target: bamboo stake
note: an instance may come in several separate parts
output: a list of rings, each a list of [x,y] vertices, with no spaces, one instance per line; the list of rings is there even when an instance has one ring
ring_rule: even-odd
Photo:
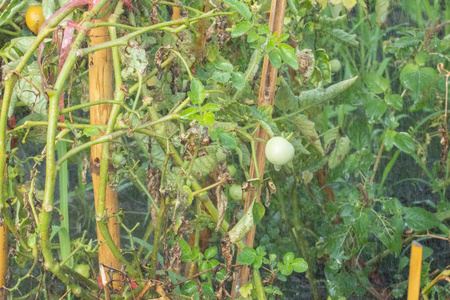
[[[3,288],[6,284],[6,276],[8,269],[8,234],[6,224],[3,224],[0,228],[0,298],[1,300],[6,299],[7,289]]]
[[[278,69],[274,68],[267,55],[264,58],[262,75],[259,95],[258,106],[269,105],[273,107],[275,99],[276,81]],[[283,24],[286,6],[286,0],[272,0],[269,24],[272,33],[277,32],[277,36],[280,36],[283,30]],[[256,157],[258,166],[259,173],[257,175],[254,160],[251,160],[250,171],[250,178],[263,178],[264,174],[265,158],[265,142],[256,141],[255,146]],[[250,270],[248,266],[243,266],[233,285],[232,297],[236,297],[239,288],[247,284],[249,272]],[[248,190],[245,202],[245,211],[248,209],[256,195],[256,202],[260,202],[262,186],[258,187],[257,195],[255,190]],[[250,231],[245,238],[245,245],[249,247],[253,247],[255,232],[255,227]],[[268,135],[266,131],[260,127],[255,134],[255,138],[256,138],[268,141]]]
[[[113,66],[111,49],[104,49],[95,52],[89,55],[89,90],[91,102],[113,98],[114,91],[113,82]],[[102,144],[91,146],[91,168],[96,210],[98,205],[99,170],[102,153]],[[100,104],[102,105],[90,106],[90,112],[91,124],[96,124],[103,125],[107,124],[111,110],[111,104]],[[120,270],[121,266],[118,260],[115,258],[107,244],[100,246],[98,251],[99,259],[99,264]],[[91,29],[89,36],[91,40],[90,46],[94,46],[109,41],[108,27],[99,27]],[[112,189],[108,184],[106,190],[106,207],[107,215],[111,215],[118,212],[118,198],[117,191]],[[108,227],[114,243],[120,248],[120,226],[114,217],[108,220]],[[122,286],[121,277],[119,273],[115,273],[114,276],[113,288],[121,290]],[[104,240],[100,232],[97,227],[98,244],[102,243]],[[94,22],[108,22],[109,15]],[[101,136],[101,135],[90,138],[93,140]]]
[[[409,274],[408,293],[408,300],[419,300],[420,282],[421,274],[423,246],[419,243],[417,241],[413,241],[411,247],[411,251],[410,270]]]

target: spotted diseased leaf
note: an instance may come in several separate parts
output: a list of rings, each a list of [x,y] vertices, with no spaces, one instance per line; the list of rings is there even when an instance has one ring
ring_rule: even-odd
[[[321,88],[305,91],[302,92],[298,97],[300,108],[306,108],[314,106],[318,106],[335,97],[344,91],[352,85],[358,77],[357,75],[356,77],[334,84],[326,88]]]
[[[334,149],[330,155],[329,154],[329,159],[328,164],[331,170],[335,167],[344,159],[347,154],[349,150],[349,146],[350,142],[349,138],[345,136],[343,136],[337,139],[336,138],[336,143]]]
[[[309,120],[307,116],[299,114],[293,121],[294,124],[298,129],[318,151],[322,154],[324,153],[318,134],[315,128],[315,123]]]
[[[375,9],[376,17],[376,21],[378,25],[380,28],[384,28],[385,26],[386,21],[388,13],[390,0],[376,0]]]
[[[290,87],[283,77],[281,77],[280,84],[275,96],[275,104],[276,108],[286,112],[289,111],[294,111],[298,110],[298,102],[296,97],[293,93]]]
[[[356,47],[360,44],[359,43],[356,39],[356,34],[350,34],[340,29],[333,29],[329,31],[328,32],[329,36],[336,41],[348,46]]]
[[[239,221],[228,233],[231,242],[235,244],[237,243],[245,237],[247,233],[251,230],[254,225],[253,211],[254,203],[256,202],[252,202],[252,203]]]
[[[202,156],[196,158],[193,167],[193,173],[195,177],[199,179],[207,175],[214,170],[215,166],[217,165],[217,161],[216,157],[215,152],[211,151],[209,152],[212,152],[207,155]]]

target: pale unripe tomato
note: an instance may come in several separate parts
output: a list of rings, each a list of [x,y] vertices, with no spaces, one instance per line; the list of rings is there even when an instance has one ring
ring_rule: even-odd
[[[295,151],[293,145],[283,137],[272,137],[267,143],[265,148],[265,152],[267,160],[276,166],[281,166],[285,164],[291,160],[294,156]]]
[[[41,6],[34,5],[29,7],[26,13],[26,23],[29,29],[37,36],[40,26],[45,22],[45,18],[43,14],[43,10]]]
[[[81,275],[87,278],[91,277],[90,276],[90,266],[86,264],[79,264],[75,267],[75,271]]]
[[[232,176],[236,175],[237,170],[235,166],[233,165],[229,165],[227,166],[230,173],[230,177],[234,177]]]
[[[222,149],[219,148],[217,152],[216,153],[216,157],[218,162],[221,163],[225,162],[227,158],[227,156]]]
[[[341,68],[341,64],[339,60],[335,59],[334,59],[330,61],[329,62],[330,68],[332,73],[334,73],[339,72]]]
[[[233,184],[230,188],[229,192],[232,199],[236,201],[240,201],[244,198],[246,194],[245,191],[243,195],[242,186],[238,184]]]

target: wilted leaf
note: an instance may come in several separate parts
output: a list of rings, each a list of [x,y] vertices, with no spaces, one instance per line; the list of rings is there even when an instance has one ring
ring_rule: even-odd
[[[301,108],[305,108],[313,106],[317,106],[322,104],[327,101],[335,97],[349,87],[355,82],[358,77],[356,77],[337,83],[326,88],[321,88],[305,91],[304,91],[298,96],[298,100]]]
[[[293,121],[293,122],[297,127],[298,129],[309,141],[320,153],[324,153],[318,134],[315,128],[315,126],[314,122],[310,121],[307,116],[299,114]]]
[[[350,46],[356,47],[360,44],[359,43],[356,39],[356,34],[350,34],[340,29],[333,29],[329,31],[328,32],[330,37],[338,42],[339,42],[345,45]]]

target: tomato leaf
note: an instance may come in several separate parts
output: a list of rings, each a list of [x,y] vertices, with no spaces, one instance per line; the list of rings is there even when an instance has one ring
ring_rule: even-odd
[[[290,45],[283,43],[279,46],[280,53],[283,60],[285,62],[291,67],[295,70],[298,70],[298,63],[297,58],[295,54],[295,51]]]

